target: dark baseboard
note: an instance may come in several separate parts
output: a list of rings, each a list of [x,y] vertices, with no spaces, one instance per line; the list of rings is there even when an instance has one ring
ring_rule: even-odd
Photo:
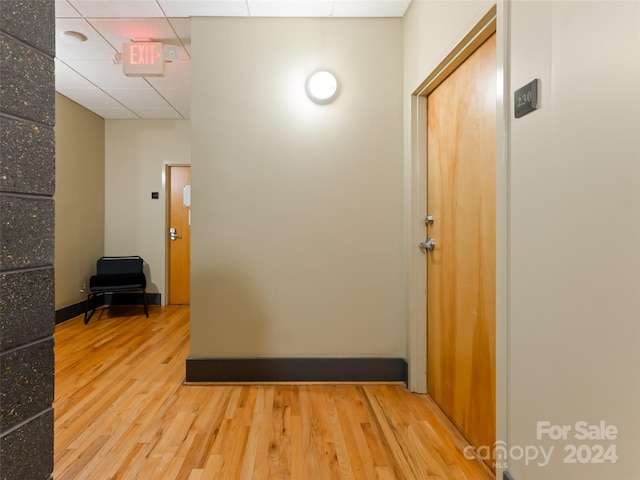
[[[123,292],[123,293],[104,294],[104,305],[143,305],[143,300],[140,293],[127,293]],[[146,293],[146,296],[148,305],[161,305],[161,293]]]
[[[503,480],[515,480],[515,479],[508,471],[504,471],[503,474]]]
[[[98,296],[93,298],[92,304],[97,308],[107,305],[143,305],[141,294],[134,294],[130,296],[127,294],[108,294]],[[57,325],[80,315],[84,315],[87,304],[86,300],[74,304],[55,311],[55,324]],[[161,305],[161,293],[146,293],[148,305]]]
[[[80,315],[84,315],[86,308],[87,304],[86,300],[74,304],[55,311],[55,324],[57,325],[64,322],[72,319]],[[96,308],[104,305],[104,299],[101,297],[95,300],[96,304]]]
[[[261,382],[402,382],[407,384],[408,376],[407,361],[403,358],[241,358],[190,358],[186,362],[186,382],[246,382],[250,383]]]

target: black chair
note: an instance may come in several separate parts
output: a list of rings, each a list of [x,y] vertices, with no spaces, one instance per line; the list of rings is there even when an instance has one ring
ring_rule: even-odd
[[[95,307],[92,309],[92,299],[100,295],[124,292],[141,292],[143,296],[143,304],[146,317],[148,317],[148,310],[146,294],[146,277],[143,271],[144,260],[138,256],[121,256],[117,257],[109,256],[98,258],[97,265],[97,274],[90,278],[90,292],[87,299],[87,308],[85,313],[84,324],[88,323],[95,311]]]

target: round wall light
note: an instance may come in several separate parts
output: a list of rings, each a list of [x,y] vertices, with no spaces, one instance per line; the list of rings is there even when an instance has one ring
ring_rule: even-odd
[[[315,71],[306,81],[306,90],[307,94],[312,101],[318,104],[327,104],[332,102],[337,97],[338,91],[338,81],[334,74],[325,70]]]

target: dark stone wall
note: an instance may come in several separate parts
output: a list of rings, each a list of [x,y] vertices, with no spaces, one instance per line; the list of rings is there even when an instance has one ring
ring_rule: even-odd
[[[54,210],[53,197],[55,185],[55,87],[54,66],[55,44],[55,0],[0,0],[0,480],[50,480],[53,469],[53,424],[54,372],[53,337],[55,317],[54,296]]]

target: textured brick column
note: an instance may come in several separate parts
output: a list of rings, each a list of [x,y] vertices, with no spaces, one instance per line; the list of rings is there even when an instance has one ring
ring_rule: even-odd
[[[54,308],[54,206],[53,199],[55,179],[54,160],[55,83],[54,78],[55,31],[55,13],[54,0],[0,0],[0,480],[49,480],[53,470],[53,399],[54,359],[53,354]]]

